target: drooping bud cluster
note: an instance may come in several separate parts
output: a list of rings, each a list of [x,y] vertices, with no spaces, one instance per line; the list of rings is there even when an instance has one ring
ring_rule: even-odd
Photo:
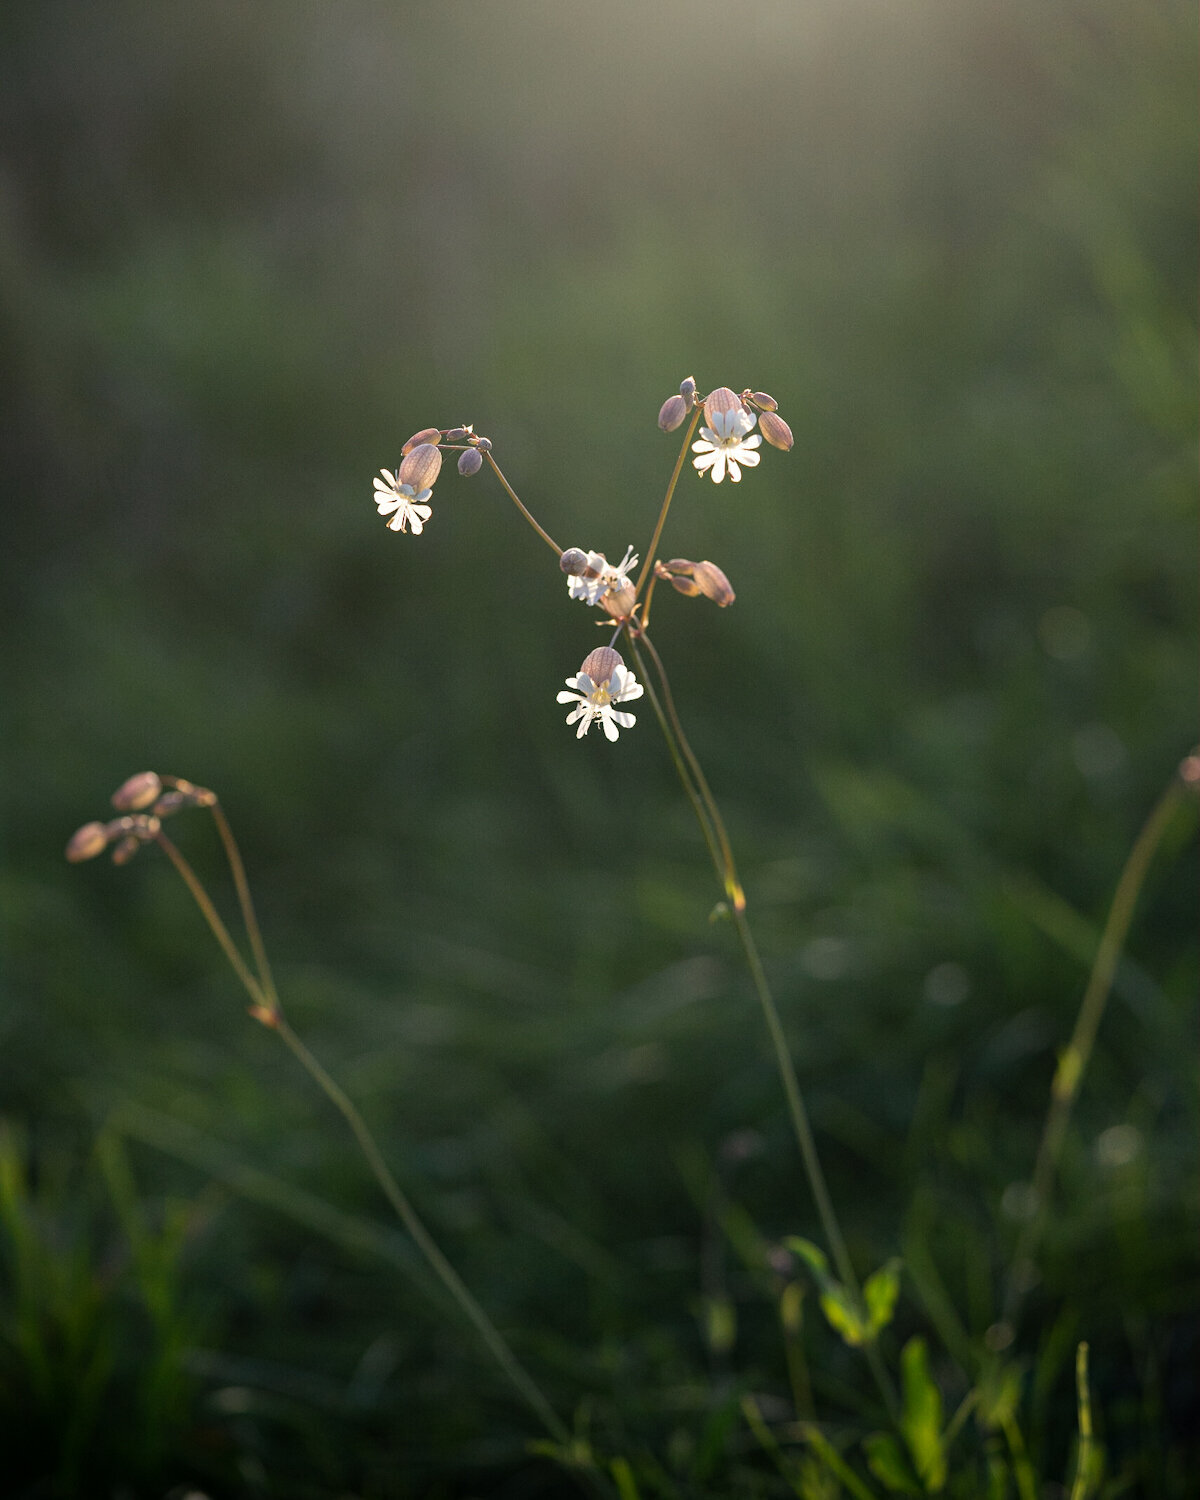
[[[659,579],[670,582],[678,592],[688,597],[705,596],[721,607],[726,607],[734,602],[736,597],[727,577],[718,566],[708,561],[693,562],[685,559],[674,559],[666,563],[655,561],[655,574]]]
[[[431,499],[433,486],[440,474],[442,463],[441,444],[462,448],[457,464],[458,473],[466,478],[478,473],[483,464],[483,455],[491,450],[491,442],[486,438],[475,434],[470,424],[447,429],[425,428],[413,434],[401,447],[402,461],[397,471],[382,470],[374,482],[374,498],[379,514],[392,517],[387,523],[390,530],[419,535],[432,513]]]
[[[113,862],[119,865],[127,864],[143,844],[155,840],[160,833],[162,820],[186,807],[212,807],[217,801],[216,793],[180,778],[159,776],[153,772],[142,772],[128,778],[112,795],[112,804],[123,816],[103,822],[92,821],[77,829],[66,846],[65,857],[72,863],[88,861],[111,847]]]

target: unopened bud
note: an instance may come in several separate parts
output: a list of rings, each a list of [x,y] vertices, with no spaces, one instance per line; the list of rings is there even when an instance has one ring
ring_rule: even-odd
[[[657,563],[655,569],[657,576],[670,582],[677,591],[688,597],[705,596],[722,608],[734,602],[736,596],[725,574],[717,565],[707,561],[693,562],[686,559],[673,559],[665,564]]]
[[[133,775],[125,781],[111,797],[112,805],[121,812],[130,812],[141,810],[156,800],[162,792],[162,782],[155,772],[145,772]]]
[[[623,659],[617,651],[610,647],[600,647],[589,653],[582,663],[580,671],[588,675],[596,685],[601,685],[610,680],[616,668],[624,665]]]
[[[700,589],[688,573],[670,571],[673,569],[690,568],[692,564],[679,560],[675,560],[665,565],[660,561],[656,562],[654,568],[655,575],[661,580],[669,582],[678,592],[687,597],[694,597],[700,595]]]
[[[718,566],[708,561],[700,561],[693,566],[693,577],[701,592],[720,607],[724,608],[733,603],[736,597],[727,577]]]
[[[434,428],[427,428],[415,433],[406,441],[401,450],[402,456],[406,456],[418,446],[438,443],[441,439],[441,430]]]
[[[446,431],[445,436],[445,441],[454,443],[461,442],[470,434],[471,430],[470,426],[458,426]]]
[[[104,825],[98,822],[90,822],[79,828],[72,836],[65,849],[65,857],[70,863],[81,862],[97,857],[108,845],[108,836]]]
[[[762,412],[759,418],[759,428],[767,442],[778,449],[788,452],[793,446],[794,440],[790,427],[774,410]]]
[[[1179,765],[1179,775],[1185,786],[1193,790],[1200,790],[1200,749],[1186,756]]]
[[[483,456],[477,449],[472,447],[464,450],[459,456],[457,468],[460,475],[469,476],[478,472],[483,464]]]
[[[409,484],[417,493],[432,487],[438,476],[442,463],[442,457],[439,449],[427,443],[421,443],[406,454],[398,470],[398,484]]]
[[[172,790],[164,793],[153,805],[152,812],[154,816],[162,818],[172,815],[186,806],[191,805],[191,799],[184,793],[178,790]]]
[[[475,439],[475,444],[481,452],[490,452],[492,447],[490,440],[485,437],[479,437]]]
[[[627,584],[623,589],[608,588],[598,601],[603,609],[613,618],[619,620],[626,619],[632,612],[637,599],[636,590],[632,584]]]
[[[562,553],[560,559],[561,570],[566,574],[573,576],[580,576],[589,568],[587,552],[573,546]]]
[[[680,386],[680,394],[684,400],[689,411],[695,406],[697,385],[695,379],[690,376],[684,379]]]
[[[777,403],[774,398],[764,392],[753,392],[748,394],[749,401],[763,412],[775,412],[777,408]]]
[[[668,398],[661,407],[658,418],[658,424],[661,430],[668,432],[675,430],[686,418],[688,407],[684,397],[680,394],[675,394]]]
[[[122,866],[128,863],[137,853],[141,842],[135,834],[127,834],[114,848],[112,854],[112,860],[115,865]]]
[[[726,387],[719,387],[706,397],[704,403],[705,415],[710,428],[716,415],[723,415],[743,408],[743,400],[733,391]]]

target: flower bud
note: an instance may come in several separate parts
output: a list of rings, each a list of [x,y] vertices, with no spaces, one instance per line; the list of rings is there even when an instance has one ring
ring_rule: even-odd
[[[152,771],[136,774],[127,779],[111,797],[112,805],[118,810],[124,812],[136,811],[144,808],[156,800],[162,792],[162,784],[158,775]]]
[[[688,597],[705,596],[722,608],[734,602],[736,596],[726,576],[720,568],[708,561],[693,562],[686,559],[673,559],[665,564],[657,563],[655,569],[657,576],[670,582],[677,591]]]
[[[684,379],[680,386],[680,393],[689,411],[695,406],[697,388],[695,379],[690,376]]]
[[[589,653],[582,663],[580,671],[587,674],[595,684],[600,685],[610,680],[616,668],[624,665],[623,659],[617,651],[610,647],[600,647]]]
[[[720,387],[708,394],[704,401],[704,408],[706,419],[711,428],[715,417],[743,408],[743,403],[738,395],[727,387]]]
[[[588,555],[581,548],[573,547],[563,552],[560,558],[560,567],[564,573],[573,576],[581,576],[588,568]]]
[[[445,434],[445,441],[454,443],[461,442],[468,437],[471,431],[470,426],[458,426],[448,430]]]
[[[476,445],[480,451],[485,453],[491,451],[492,445],[489,439],[485,437],[478,437],[476,440]]]
[[[789,426],[777,413],[772,410],[763,412],[759,418],[759,428],[765,440],[773,446],[787,452],[793,447],[794,439]]]
[[[401,450],[402,456],[407,456],[412,450],[421,445],[436,444],[441,440],[441,430],[434,428],[427,428],[415,433],[406,441]]]
[[[668,398],[662,405],[658,418],[658,424],[661,430],[668,432],[675,430],[686,418],[688,407],[684,397],[679,393]]]
[[[775,412],[777,408],[777,403],[773,397],[763,392],[748,393],[750,402],[764,412]]]
[[[628,584],[620,590],[611,587],[601,596],[599,602],[602,608],[614,619],[623,620],[631,614],[637,599],[636,590],[632,584]]]
[[[471,447],[466,449],[460,454],[457,465],[459,474],[465,476],[473,475],[479,471],[483,463],[482,454],[475,448]]]
[[[718,566],[708,561],[700,561],[693,566],[693,577],[701,593],[723,608],[733,603],[736,597],[727,577]]]
[[[441,452],[438,448],[427,443],[421,443],[406,454],[399,468],[397,483],[410,485],[417,494],[432,486],[438,477],[442,462]]]
[[[108,836],[104,825],[98,822],[90,822],[79,828],[72,836],[65,849],[65,856],[68,861],[74,863],[88,860],[98,856],[108,845]]]
[[[670,571],[673,569],[690,568],[692,564],[679,560],[675,560],[665,565],[660,561],[656,561],[653,569],[658,580],[669,582],[678,592],[687,597],[694,597],[700,594],[699,587],[688,574]]]
[[[115,865],[122,866],[128,863],[139,850],[141,842],[135,834],[127,834],[114,848],[112,854],[112,860]]]
[[[176,789],[165,792],[153,805],[152,814],[160,819],[172,815],[187,806],[192,805],[192,799],[186,794]]]

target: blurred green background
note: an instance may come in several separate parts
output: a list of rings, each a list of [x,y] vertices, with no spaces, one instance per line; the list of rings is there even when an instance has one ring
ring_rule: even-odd
[[[245,1006],[185,893],[153,850],[126,869],[63,864],[62,844],[128,774],[152,767],[217,788],[240,839],[291,1020],[364,1109],[402,1183],[563,1413],[583,1408],[617,1451],[657,1452],[664,1494],[759,1493],[707,1425],[730,1378],[697,1313],[718,1292],[742,1313],[730,1365],[764,1391],[787,1384],[771,1310],[714,1225],[714,1198],[736,1203],[765,1239],[817,1232],[758,1012],[729,930],[706,920],[718,892],[648,707],[618,745],[573,739],[553,696],[599,635],[490,476],[441,478],[422,537],[391,535],[370,505],[371,478],[420,426],[475,422],[534,514],[565,547],[644,548],[678,446],[654,418],[682,377],[773,392],[797,439],[734,487],[683,476],[661,553],[719,561],[739,593],[730,611],[660,594],[655,629],[687,728],[726,816],[853,1252],[865,1271],[895,1252],[927,1256],[974,1340],[990,1325],[1048,1093],[1122,860],[1195,731],[1195,15],[1180,1],[850,0],[735,8],[705,0],[458,0],[440,5],[59,3],[9,3],[0,22],[0,359],[5,777],[0,1112],[8,1123],[0,1417],[12,1494],[157,1495],[188,1481],[222,1495],[549,1495],[571,1491],[556,1469],[522,1454],[531,1423],[408,1253],[338,1120]],[[1045,1464],[1065,1474],[1074,1419],[1073,1340],[1091,1339],[1101,1436],[1129,1494],[1184,1494],[1196,1387],[1195,872],[1182,815],[1151,874],[1074,1124],[1039,1281],[1019,1334]],[[859,1378],[845,1350],[812,1324],[817,1409]],[[231,910],[214,837],[200,814],[172,830]],[[899,1331],[925,1326],[921,1300],[906,1282]],[[305,1192],[350,1217],[317,1223]]]

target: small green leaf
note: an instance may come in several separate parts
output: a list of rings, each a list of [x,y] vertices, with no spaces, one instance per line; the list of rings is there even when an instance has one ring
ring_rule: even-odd
[[[896,1440],[889,1434],[878,1432],[869,1435],[862,1440],[870,1472],[891,1492],[911,1495],[920,1494],[920,1489]]]
[[[858,1347],[866,1342],[868,1336],[859,1314],[845,1290],[838,1282],[831,1281],[828,1289],[820,1293],[820,1305],[831,1327],[852,1347]]]
[[[803,1260],[811,1272],[818,1286],[821,1307],[831,1327],[851,1346],[858,1346],[866,1342],[867,1332],[859,1312],[846,1290],[829,1272],[827,1258],[821,1250],[811,1242],[798,1237],[789,1237],[785,1242],[786,1246]]]
[[[892,1320],[899,1295],[901,1263],[898,1259],[893,1259],[866,1280],[863,1291],[867,1314],[867,1334],[873,1340]]]
[[[901,1352],[901,1370],[904,1404],[900,1425],[909,1447],[918,1476],[930,1493],[939,1493],[946,1481],[946,1462],[941,1440],[943,1409],[941,1393],[930,1373],[925,1342],[918,1336],[908,1341]]]

